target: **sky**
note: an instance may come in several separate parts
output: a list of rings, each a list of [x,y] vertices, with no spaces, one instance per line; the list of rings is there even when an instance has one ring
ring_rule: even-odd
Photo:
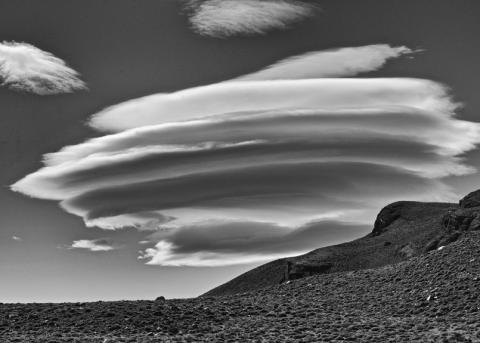
[[[476,15],[480,7],[476,0],[419,0],[243,1],[225,0],[77,1],[48,0],[41,2],[20,0],[0,4],[0,116],[0,302],[48,302],[170,298],[196,296],[266,261],[361,237],[371,230],[376,213],[387,203],[396,200],[453,201],[478,188],[480,160],[479,98],[476,93],[479,51],[476,35],[480,28]]]

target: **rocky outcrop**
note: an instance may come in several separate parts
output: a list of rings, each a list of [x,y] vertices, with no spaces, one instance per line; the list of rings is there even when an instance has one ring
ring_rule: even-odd
[[[459,203],[460,207],[465,208],[480,207],[480,190],[476,190],[476,191],[470,193],[462,199],[461,199]]]
[[[473,231],[480,230],[480,207],[474,207],[470,208],[466,208],[452,209],[448,211],[443,218],[443,225],[447,231]]]
[[[401,216],[401,212],[406,202],[396,202],[391,204],[390,204],[383,208],[377,216],[375,221],[373,230],[371,234],[373,236],[377,236],[383,233],[386,228]]]
[[[476,191],[469,194],[459,202],[459,207],[451,208],[447,210],[442,219],[443,230],[440,231],[437,236],[428,243],[425,248],[425,251],[430,251],[449,244],[459,239],[466,232],[480,230],[480,191]]]

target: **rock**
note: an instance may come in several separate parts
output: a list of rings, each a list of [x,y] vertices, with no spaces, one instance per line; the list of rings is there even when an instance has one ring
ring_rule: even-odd
[[[462,234],[458,231],[454,231],[446,235],[439,241],[438,245],[443,246],[444,246],[453,242],[457,240],[461,235]]]
[[[480,206],[480,190],[475,190],[477,191],[472,192],[467,195],[462,199],[459,202],[460,207],[465,208],[469,208],[476,207]]]
[[[162,302],[166,301],[165,297],[164,296],[160,296],[156,298],[155,301],[158,302]]]
[[[447,211],[442,220],[444,228],[450,231],[461,231],[480,230],[480,211],[477,211],[477,208],[470,208],[466,209],[461,207],[460,209],[452,210]]]
[[[397,202],[390,204],[383,208],[377,216],[374,224],[374,228],[372,232],[372,236],[377,236],[385,231],[384,229],[396,220],[401,217],[401,210],[404,205],[404,202]]]
[[[431,251],[437,248],[439,244],[440,239],[438,238],[434,238],[434,239],[428,242],[425,247],[424,251],[427,252]]]
[[[476,215],[470,223],[469,229],[474,231],[476,230],[480,230],[480,215]]]
[[[408,244],[404,246],[399,250],[399,253],[408,258],[411,257],[415,255],[415,249],[409,244]]]
[[[326,273],[333,267],[333,264],[326,262],[313,265],[306,264],[294,263],[287,261],[285,273],[284,281],[293,280],[309,276]]]

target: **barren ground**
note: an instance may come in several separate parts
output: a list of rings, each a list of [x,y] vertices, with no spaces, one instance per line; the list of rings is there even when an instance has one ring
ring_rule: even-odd
[[[317,275],[254,291],[235,295],[175,300],[48,304],[0,304],[0,342],[230,342],[471,342],[480,342],[480,232],[471,232],[461,239],[445,247],[394,265],[373,269]]]

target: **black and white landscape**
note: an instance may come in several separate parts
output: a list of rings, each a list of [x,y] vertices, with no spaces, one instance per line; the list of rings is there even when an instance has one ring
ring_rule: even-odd
[[[0,342],[480,342],[480,154],[479,99],[475,79],[480,74],[478,41],[480,3],[474,0],[405,1],[393,0],[149,0],[0,1],[0,176],[3,186],[0,191]]]

